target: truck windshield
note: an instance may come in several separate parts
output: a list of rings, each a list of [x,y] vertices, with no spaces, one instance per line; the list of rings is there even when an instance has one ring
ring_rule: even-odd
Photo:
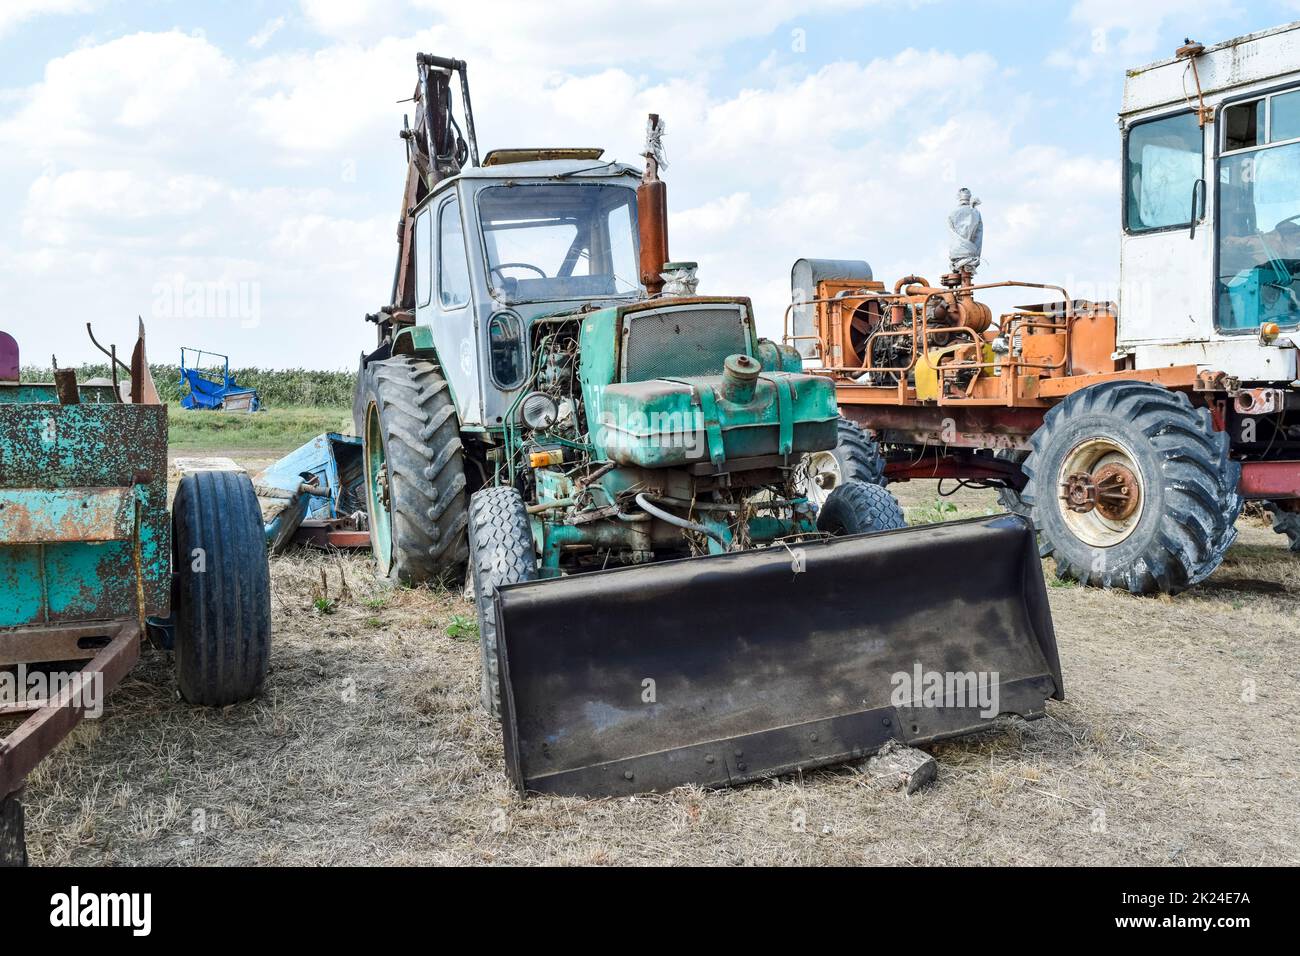
[[[582,183],[547,183],[491,186],[478,193],[478,207],[488,264],[488,280],[494,295],[511,302],[523,302],[621,296],[639,292],[636,204],[636,191],[626,186]]]
[[[1224,109],[1224,154],[1219,161],[1218,271],[1216,316],[1218,327],[1226,331],[1257,329],[1264,320],[1294,326],[1300,319],[1300,128],[1295,121],[1300,94],[1292,92],[1270,96],[1267,110],[1263,99]]]

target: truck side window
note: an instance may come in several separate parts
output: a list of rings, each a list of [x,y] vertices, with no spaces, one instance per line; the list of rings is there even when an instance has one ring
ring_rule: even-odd
[[[1141,233],[1161,229],[1189,226],[1193,186],[1203,175],[1203,136],[1194,113],[1189,112],[1133,125],[1128,132],[1126,147],[1125,178],[1125,226],[1129,233]]]
[[[1271,104],[1270,142],[1281,142],[1294,139],[1300,139],[1300,91],[1293,91],[1272,96]]]
[[[415,248],[416,294],[418,306],[427,306],[431,298],[431,284],[430,266],[432,245],[431,222],[430,214],[427,209],[418,214],[415,225]]]
[[[1262,99],[1253,102],[1230,105],[1223,110],[1224,152],[1260,145],[1264,140],[1266,107],[1266,101]]]
[[[453,198],[442,205],[439,213],[439,284],[440,304],[443,309],[454,309],[462,307],[468,303],[470,298],[470,280],[465,243],[457,199]]]

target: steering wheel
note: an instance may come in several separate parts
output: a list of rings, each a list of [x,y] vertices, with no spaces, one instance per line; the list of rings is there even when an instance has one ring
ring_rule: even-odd
[[[501,273],[501,270],[512,268],[521,268],[535,271],[541,278],[545,279],[549,277],[544,270],[537,266],[529,263],[521,262],[506,262],[490,267],[490,273]],[[504,274],[500,274],[503,280],[507,278]]]

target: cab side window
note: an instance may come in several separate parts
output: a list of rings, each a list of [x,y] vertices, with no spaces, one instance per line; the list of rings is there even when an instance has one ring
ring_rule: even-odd
[[[416,246],[415,251],[416,293],[417,305],[423,307],[429,304],[431,297],[431,271],[429,266],[432,247],[431,216],[427,209],[416,218],[415,228]]]
[[[1190,226],[1194,185],[1203,177],[1203,135],[1194,113],[1188,112],[1132,125],[1127,136],[1125,166],[1125,227],[1130,234]]]
[[[439,210],[439,303],[444,310],[458,309],[468,304],[470,297],[470,280],[464,236],[461,223],[458,200],[454,198],[442,204]]]

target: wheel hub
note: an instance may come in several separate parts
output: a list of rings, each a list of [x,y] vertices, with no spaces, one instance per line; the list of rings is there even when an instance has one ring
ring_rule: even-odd
[[[1130,469],[1115,461],[1100,466],[1094,473],[1080,472],[1069,475],[1062,484],[1062,498],[1069,510],[1079,514],[1087,514],[1095,509],[1103,516],[1112,521],[1122,521],[1130,517],[1137,509],[1140,500],[1138,480]]]
[[[1110,548],[1127,539],[1139,525],[1145,512],[1147,490],[1141,469],[1130,449],[1118,440],[1098,435],[1080,441],[1064,456],[1057,473],[1060,515],[1071,533],[1082,543],[1095,548]]]

